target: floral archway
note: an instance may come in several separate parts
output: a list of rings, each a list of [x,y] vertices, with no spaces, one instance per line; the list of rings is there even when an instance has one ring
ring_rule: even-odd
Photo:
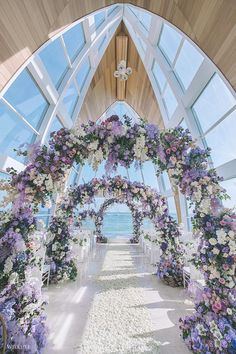
[[[199,353],[198,346],[211,353],[229,353],[235,351],[235,275],[236,253],[235,241],[236,225],[236,216],[234,211],[223,208],[221,201],[225,196],[225,192],[219,185],[219,178],[214,170],[208,167],[209,151],[199,148],[192,139],[188,130],[184,130],[180,127],[159,132],[157,125],[142,123],[131,126],[128,120],[123,124],[116,115],[97,126],[93,121],[81,126],[78,132],[66,129],[62,129],[53,134],[49,147],[34,145],[25,152],[28,158],[28,165],[20,174],[11,168],[12,179],[4,188],[9,191],[5,203],[13,203],[12,209],[1,214],[0,235],[1,260],[0,267],[1,271],[0,286],[1,290],[0,309],[6,323],[8,335],[8,343],[24,342],[39,351],[44,347],[46,338],[44,304],[40,290],[40,285],[29,280],[33,268],[38,264],[33,251],[36,244],[34,236],[35,226],[34,214],[40,204],[44,205],[49,197],[59,189],[64,178],[74,162],[81,163],[89,160],[95,169],[103,160],[107,160],[106,171],[110,172],[120,165],[129,167],[134,160],[141,162],[151,160],[157,167],[158,172],[167,171],[172,181],[194,206],[194,228],[200,238],[200,244],[195,261],[196,265],[203,272],[206,284],[202,294],[202,299],[196,302],[196,311],[193,315],[182,320],[181,325],[186,343],[195,353]],[[224,338],[225,343],[215,339],[215,333],[219,333],[217,338]],[[205,334],[205,330],[210,335],[209,339]]]
[[[49,228],[52,237],[58,240],[58,247],[51,251],[51,256],[54,266],[53,281],[61,281],[69,279],[73,280],[76,276],[76,265],[71,251],[74,237],[70,232],[70,225],[73,218],[76,214],[76,207],[81,206],[88,205],[94,202],[97,195],[101,195],[118,200],[123,200],[132,210],[134,218],[137,218],[136,232],[140,232],[138,225],[143,219],[142,213],[133,206],[134,202],[140,202],[143,208],[148,214],[158,232],[158,236],[162,253],[161,259],[158,271],[159,276],[169,285],[176,286],[182,285],[183,280],[182,271],[182,253],[179,242],[180,233],[176,222],[169,214],[165,198],[160,195],[153,189],[139,182],[131,182],[126,178],[119,176],[112,178],[103,178],[99,179],[95,178],[89,182],[78,186],[70,190],[58,208],[57,216],[53,218]]]
[[[101,243],[105,239],[107,238],[103,236],[102,231],[102,227],[104,216],[105,211],[112,205],[117,203],[118,204],[126,204],[129,208],[131,212],[132,217],[133,229],[133,237],[130,239],[131,243],[138,243],[140,235],[140,229],[142,224],[143,218],[143,212],[139,206],[131,201],[129,201],[125,198],[112,198],[105,200],[103,204],[101,206],[96,215],[95,222],[96,230],[96,234],[100,241]],[[148,211],[146,211],[145,215],[148,216]]]

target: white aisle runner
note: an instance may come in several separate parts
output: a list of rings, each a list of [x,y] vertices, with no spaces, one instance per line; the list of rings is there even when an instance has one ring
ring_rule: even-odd
[[[148,267],[145,258],[138,245],[134,245],[114,243],[105,245],[97,245],[97,255],[89,262],[86,274],[81,273],[81,279],[74,283],[70,283],[48,289],[51,302],[48,308],[50,331],[50,341],[45,353],[110,354],[135,354],[141,353],[157,354],[182,354],[189,353],[179,336],[178,323],[178,318],[186,308],[183,297],[181,299],[181,290],[173,289],[161,284],[154,275],[147,271]],[[163,287],[160,294],[156,285]],[[165,303],[163,296],[169,299]],[[173,296],[168,295],[172,292]]]

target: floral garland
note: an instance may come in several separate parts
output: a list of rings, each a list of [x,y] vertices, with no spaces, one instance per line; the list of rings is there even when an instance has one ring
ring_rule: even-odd
[[[207,285],[202,294],[212,291],[218,294],[220,300],[223,304],[226,297],[231,298],[234,294],[235,280],[234,275],[236,256],[235,241],[229,241],[235,238],[236,227],[235,212],[231,210],[224,210],[220,201],[225,197],[224,191],[219,184],[219,178],[214,170],[208,168],[209,151],[200,149],[192,139],[188,130],[184,130],[180,127],[159,132],[157,125],[141,123],[131,126],[128,121],[123,124],[116,115],[98,125],[93,122],[81,126],[78,132],[66,129],[62,129],[53,134],[48,148],[44,146],[34,145],[27,152],[29,163],[25,169],[18,174],[12,169],[8,171],[13,175],[8,188],[8,195],[5,203],[13,202],[13,207],[10,219],[2,230],[0,237],[10,244],[11,236],[10,232],[13,222],[18,223],[21,219],[20,209],[29,209],[31,214],[36,211],[39,204],[45,204],[48,198],[59,189],[69,170],[74,162],[83,163],[88,159],[95,169],[102,161],[106,160],[106,171],[111,172],[121,165],[128,168],[135,160],[140,162],[151,160],[157,167],[160,173],[167,170],[173,184],[177,185],[182,193],[193,202],[195,208],[194,217],[194,228],[200,235],[201,241],[196,259],[201,265],[202,257],[206,257],[205,266],[202,270]],[[195,353],[199,353],[194,345],[195,337],[192,330],[200,323],[195,312],[196,318],[185,319],[184,337],[188,345]],[[1,296],[6,307],[12,297],[10,274],[5,276]],[[41,318],[43,311],[43,301],[39,301],[36,305],[32,291],[31,302],[35,304],[38,315],[33,316],[28,309],[29,321],[42,323]],[[162,229],[167,233],[168,244],[164,241],[161,249],[165,252],[171,247],[176,247],[176,243],[168,231],[170,226],[165,223]],[[9,305],[13,314],[11,318],[15,318],[19,327],[24,331],[24,326],[17,317],[24,307],[24,303],[20,300],[18,308]],[[227,349],[223,343],[219,348],[215,343],[208,353],[227,353],[234,344],[232,339]],[[20,230],[20,234],[26,246],[30,231],[24,232]],[[167,278],[170,272],[167,266],[160,270],[160,275]],[[9,256],[15,259],[17,253],[14,248],[10,248]],[[197,337],[200,343],[204,343],[205,339],[204,335],[199,332]],[[231,315],[227,317],[221,311],[218,316],[222,321],[227,320]],[[14,336],[10,324],[7,327],[9,339]],[[26,271],[28,267],[33,267],[30,261],[24,264],[22,271]],[[6,259],[1,257],[1,268],[4,269]],[[209,319],[203,314],[202,320],[206,325]],[[222,230],[226,233],[226,237],[217,237]],[[26,340],[33,337],[30,331],[26,333]],[[38,346],[38,351],[42,350],[42,341]],[[20,299],[20,288],[15,297]],[[27,282],[22,279],[22,287]],[[219,257],[218,251],[225,256]],[[209,305],[209,312],[214,314]],[[196,302],[196,311],[199,306]],[[212,227],[217,233],[211,231]],[[224,331],[221,326],[220,333]]]

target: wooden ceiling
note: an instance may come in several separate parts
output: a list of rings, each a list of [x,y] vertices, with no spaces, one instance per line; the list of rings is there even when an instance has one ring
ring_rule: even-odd
[[[116,79],[113,74],[116,69],[116,61],[115,38],[118,33],[125,33],[128,37],[128,59],[127,66],[131,67],[133,71],[126,83],[126,97],[125,101],[142,117],[149,121],[158,124],[162,129],[163,125],[161,114],[149,79],[143,64],[134,44],[123,23],[119,27],[111,41],[97,69],[85,98],[79,117],[79,123],[83,122],[87,122],[88,119],[95,120],[99,118],[110,105],[116,101]]]
[[[0,91],[13,75],[30,56],[45,42],[55,34],[83,16],[103,7],[119,2],[126,2],[125,0],[10,0],[1,0],[0,6]],[[175,25],[189,36],[216,64],[230,82],[235,89],[236,87],[236,0],[129,0],[128,2],[146,9],[163,17]]]

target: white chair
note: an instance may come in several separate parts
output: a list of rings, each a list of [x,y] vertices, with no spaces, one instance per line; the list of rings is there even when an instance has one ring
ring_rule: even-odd
[[[184,266],[183,269],[183,282],[184,288],[188,288],[188,287],[190,280],[190,267],[186,266]]]

